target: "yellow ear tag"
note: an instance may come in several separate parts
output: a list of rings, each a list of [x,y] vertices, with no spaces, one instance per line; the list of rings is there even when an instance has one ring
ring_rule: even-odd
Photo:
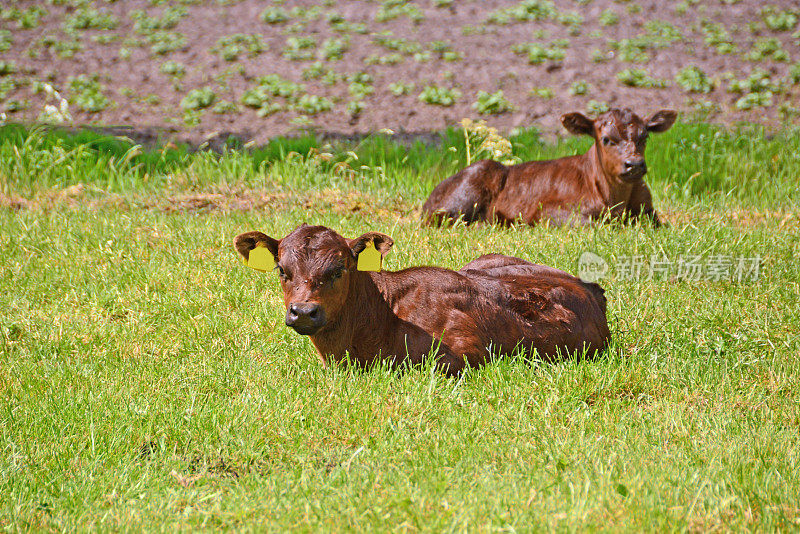
[[[377,251],[373,243],[371,241],[362,252],[358,255],[357,271],[369,271],[380,272],[382,264],[382,256],[379,251]]]
[[[249,259],[245,262],[247,266],[258,271],[263,272],[272,271],[276,266],[274,258],[271,252],[266,247],[258,246],[249,252]]]

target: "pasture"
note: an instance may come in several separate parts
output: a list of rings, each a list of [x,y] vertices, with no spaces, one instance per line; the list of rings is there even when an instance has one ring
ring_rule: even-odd
[[[137,530],[214,529],[326,531],[734,530],[792,530],[800,527],[800,333],[800,264],[800,138],[795,130],[769,136],[759,127],[725,130],[705,124],[679,123],[647,148],[648,180],[666,227],[603,225],[576,228],[464,226],[440,229],[420,225],[420,207],[433,185],[466,163],[463,138],[457,130],[444,133],[441,146],[401,146],[383,135],[332,147],[310,137],[275,141],[262,150],[188,153],[179,149],[148,152],[121,141],[84,134],[62,135],[7,126],[0,131],[0,479],[0,528],[4,530]],[[276,275],[255,273],[239,263],[230,241],[239,232],[258,229],[280,238],[302,222],[328,225],[349,238],[374,229],[396,240],[384,268],[429,264],[457,268],[482,253],[501,252],[577,273],[582,253],[597,253],[610,267],[600,282],[607,292],[614,347],[602,359],[543,365],[513,357],[450,379],[428,366],[399,372],[322,367],[309,341],[283,326],[284,307]],[[589,146],[589,139],[571,139],[551,146],[528,130],[513,137],[515,156],[530,159],[578,153]],[[737,262],[756,258],[757,269],[735,271]],[[702,270],[686,270],[692,257]]]

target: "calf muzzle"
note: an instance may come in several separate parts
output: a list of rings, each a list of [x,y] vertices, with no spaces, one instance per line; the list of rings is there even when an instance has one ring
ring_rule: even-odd
[[[623,172],[620,176],[627,180],[637,180],[643,177],[647,171],[647,167],[645,161],[641,157],[636,159],[630,159],[625,161],[623,165]]]
[[[291,303],[287,310],[285,324],[299,333],[303,335],[312,335],[326,324],[326,317],[323,309],[319,304],[313,303]]]

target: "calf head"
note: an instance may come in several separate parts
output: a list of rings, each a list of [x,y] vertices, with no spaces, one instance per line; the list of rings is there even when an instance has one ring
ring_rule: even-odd
[[[674,110],[660,110],[645,121],[628,109],[613,109],[592,120],[578,112],[562,115],[561,122],[568,131],[575,134],[592,136],[595,141],[595,150],[604,174],[610,178],[632,183],[642,179],[647,170],[644,154],[647,137],[650,132],[659,133],[666,131],[673,125],[678,115]]]
[[[284,295],[286,310],[286,324],[302,335],[313,335],[337,322],[347,305],[348,297],[357,277],[368,275],[357,271],[358,257],[371,243],[383,257],[390,249],[394,241],[389,236],[376,232],[368,232],[355,239],[347,239],[327,227],[303,224],[284,238],[277,240],[257,231],[240,234],[234,239],[234,247],[247,262],[251,251],[257,247],[265,247],[274,257]]]

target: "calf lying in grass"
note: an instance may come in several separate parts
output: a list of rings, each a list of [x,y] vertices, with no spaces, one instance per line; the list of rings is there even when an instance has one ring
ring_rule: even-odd
[[[456,271],[435,267],[414,267],[395,272],[358,271],[359,257],[366,249],[382,258],[391,248],[394,240],[383,234],[372,231],[354,239],[346,239],[327,227],[303,225],[279,241],[255,230],[235,237],[234,247],[249,265],[256,249],[265,247],[279,272],[286,308],[286,324],[302,335],[309,335],[324,364],[347,359],[365,368],[382,359],[395,367],[407,362],[416,364],[429,354],[435,354],[437,365],[449,374],[456,374],[467,365],[480,366],[497,354],[508,354],[518,347],[547,360],[571,354],[592,356],[606,348],[610,340],[604,292],[597,284],[585,283],[568,273],[515,258],[496,254],[484,255]]]
[[[645,121],[627,109],[613,109],[593,121],[580,113],[568,113],[561,117],[562,124],[571,133],[591,136],[596,141],[586,154],[545,161],[531,161],[508,167],[491,160],[478,161],[438,185],[423,206],[424,218],[430,223],[440,223],[462,217],[466,222],[489,221],[508,223],[520,220],[531,225],[547,219],[555,224],[582,224],[605,218],[634,220],[641,216],[649,217],[656,226],[660,221],[653,208],[650,190],[643,179],[647,169],[644,157],[645,145],[649,132],[662,133],[672,126],[677,116],[673,110],[661,110]]]

